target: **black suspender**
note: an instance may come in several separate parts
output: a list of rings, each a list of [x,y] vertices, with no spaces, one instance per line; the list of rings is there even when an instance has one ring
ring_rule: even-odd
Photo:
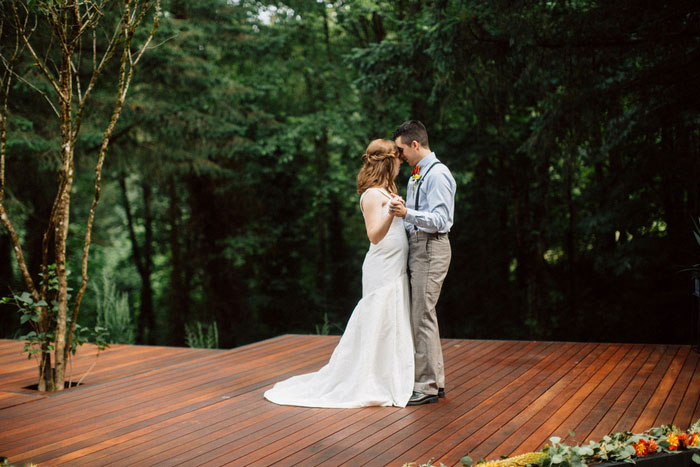
[[[424,182],[425,178],[432,168],[437,165],[441,164],[441,162],[437,161],[431,165],[426,171],[415,186],[416,192],[415,202],[414,207],[415,210],[418,210],[419,197],[420,191],[420,185]]]

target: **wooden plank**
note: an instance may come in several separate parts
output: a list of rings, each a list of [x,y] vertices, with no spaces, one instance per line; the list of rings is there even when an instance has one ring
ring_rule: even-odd
[[[115,435],[115,432],[109,432],[111,433],[107,433],[103,436],[107,439],[111,439],[110,438]],[[116,426],[114,422],[110,425],[113,427],[115,427]],[[228,376],[227,374],[226,378],[230,378],[229,374]],[[228,388],[230,389],[234,386],[232,386]],[[229,395],[227,395],[227,397],[232,397]],[[167,414],[163,416],[167,416],[169,414]],[[210,374],[213,372],[209,372]],[[159,444],[161,444],[160,442]]]
[[[687,390],[679,404],[678,411],[672,423],[678,427],[687,427],[697,422],[700,417],[693,409],[694,401],[700,401],[700,355],[693,351],[689,356],[689,360],[695,362],[695,367],[691,376]]]
[[[484,454],[478,456],[492,459],[504,455],[512,455],[516,453],[518,448],[529,435],[543,429],[542,427],[551,415],[561,404],[572,396],[579,386],[573,382],[584,380],[580,378],[594,362],[600,361],[606,347],[598,344],[578,344],[579,353],[575,355],[567,366],[563,368],[564,374],[555,384],[546,391],[517,418],[513,420],[512,424],[504,434],[508,435],[495,447],[488,443],[483,444]]]
[[[654,426],[660,415],[661,409],[678,377],[682,368],[683,364],[690,349],[686,347],[679,348],[675,346],[676,355],[664,373],[663,377],[655,389],[652,395],[637,420],[632,429],[633,432],[643,431]],[[670,423],[673,417],[670,417],[665,423]]]
[[[190,377],[195,378],[200,378],[203,371],[208,371],[215,366],[233,364],[228,371],[238,371],[247,364],[245,358],[251,356],[250,352],[231,352],[221,357],[217,355],[196,359],[197,365],[188,369],[195,360],[190,360],[149,372],[139,373],[114,380],[112,384],[100,387],[82,388],[60,394],[54,394],[53,397],[61,397],[60,400],[52,402],[53,411],[59,415],[63,415],[74,410],[76,405],[89,404],[95,399],[107,397],[117,397],[124,393],[131,394],[136,394],[140,391],[149,388],[157,387],[164,388],[166,383],[173,384],[180,380]],[[87,391],[82,393],[79,399],[66,396],[76,390]],[[30,411],[24,410],[21,416],[26,420],[34,414]],[[308,346],[329,345],[320,340]],[[37,407],[37,416],[41,417],[42,407]],[[124,398],[120,402],[124,404]],[[239,362],[240,358],[244,363]]]
[[[561,401],[544,423],[528,436],[519,446],[515,448],[515,452],[529,452],[541,449],[554,432],[559,434],[560,427],[595,388],[618,360],[626,351],[623,346],[615,345],[605,345],[603,352],[597,360],[590,362],[589,366],[571,383],[573,392],[567,397]]]
[[[367,408],[356,422],[350,422],[349,418],[344,421],[341,426],[335,425],[324,425],[322,430],[317,430],[310,434],[303,431],[294,435],[299,438],[293,443],[289,438],[285,439],[285,463],[291,463],[303,460],[303,465],[308,465],[308,457],[322,450],[325,445],[340,443],[344,444],[346,437],[368,426],[367,420],[375,420],[389,415],[391,410],[400,412],[403,410],[380,408]],[[250,461],[251,465],[263,465],[267,463],[274,463],[282,460],[279,456],[280,450],[267,455],[259,452],[254,453],[259,459],[249,459],[245,457],[237,460],[247,465]],[[451,362],[462,350],[458,344],[449,343],[443,347],[443,354],[447,363]],[[286,457],[291,452],[295,453],[290,457]]]
[[[156,462],[160,465],[165,465],[166,461],[159,461],[159,458],[177,459],[178,453],[185,453],[185,458],[190,457],[189,453],[199,445],[210,447],[220,432],[230,434],[234,430],[238,432],[263,423],[278,423],[291,415],[292,408],[284,407],[273,413],[259,414],[258,411],[262,402],[250,395],[235,401],[228,400],[171,418],[158,423],[150,424],[139,430],[131,431],[119,437],[114,444],[112,439],[105,440],[102,445],[113,444],[112,449],[103,449],[83,451],[84,456],[74,465],[106,465],[110,463],[123,464],[124,459],[129,459],[129,463]],[[175,462],[180,465],[183,460],[179,459]]]
[[[552,435],[573,427],[578,437],[604,432],[627,430],[643,419],[659,422],[671,418],[681,428],[686,428],[700,407],[700,357],[685,346],[532,342],[443,339],[447,378],[447,396],[436,404],[404,408],[322,409],[279,406],[265,401],[261,394],[275,382],[325,365],[339,337],[287,335],[236,349],[215,351],[119,345],[100,356],[94,384],[52,395],[2,389],[2,385],[17,384],[35,373],[34,363],[24,360],[19,341],[0,340],[0,382],[0,451],[15,466],[37,461],[47,465],[290,465],[399,465],[411,461],[425,462],[431,455],[448,465],[457,465],[461,456],[497,458],[500,454],[513,455],[538,448]],[[74,360],[76,370],[92,363],[93,354],[89,351]],[[24,403],[3,408],[3,401],[19,397]]]
[[[515,415],[524,409],[553,383],[547,380],[564,368],[569,357],[579,351],[575,345],[567,344],[560,346],[555,344],[549,347],[551,351],[521,374],[509,379],[507,385],[497,391],[473,410],[449,418],[449,423],[439,426],[437,430],[423,441],[418,440],[419,433],[414,434],[415,446],[403,454],[407,459],[424,460],[435,457],[445,459],[456,455],[461,458],[468,452],[479,451],[486,440],[494,441],[493,435],[498,431]],[[484,420],[480,426],[469,422],[472,420]]]
[[[439,404],[435,409],[431,404],[409,408],[414,413],[400,421],[405,423],[396,434],[374,445],[372,449],[359,454],[350,462],[355,465],[374,464],[380,464],[390,457],[396,458],[402,455],[415,440],[412,436],[416,431],[420,431],[423,436],[428,436],[440,430],[443,417],[452,416],[458,412],[460,416],[471,412],[476,418],[483,413],[490,397],[504,387],[511,381],[527,371],[528,367],[517,364],[525,360],[536,361],[542,360],[544,354],[551,352],[551,344],[538,345],[533,343],[526,343],[522,345],[516,345],[514,351],[505,358],[501,360],[490,362],[491,367],[481,373],[488,377],[474,377],[471,386],[466,390],[462,389],[452,392],[459,392],[453,400],[456,404]]]
[[[413,412],[398,411],[381,418],[379,422],[360,430],[340,443],[334,445],[304,460],[304,465],[339,465],[351,461],[359,454],[372,448],[372,444],[388,438],[399,431],[404,424],[398,422]],[[509,350],[515,348],[515,344],[511,342],[486,341],[482,342],[468,341],[457,349],[461,352],[446,360],[447,396],[444,402],[451,401],[461,393],[466,390],[466,386],[463,382],[464,375],[481,372],[480,368],[493,358],[494,354],[505,358]],[[455,364],[459,356],[464,363],[460,365]]]
[[[594,427],[598,425],[601,420],[614,403],[618,395],[625,390],[626,384],[624,374],[631,365],[634,370],[634,363],[642,347],[638,345],[626,345],[617,353],[622,357],[617,361],[606,365],[607,374],[601,372],[602,380],[576,409],[560,426],[557,431],[551,434],[561,437],[563,441],[569,444],[581,443],[587,441]],[[575,432],[576,439],[572,439],[568,432]]]
[[[347,447],[340,453],[324,461],[321,465],[360,465],[364,462],[369,462],[376,454],[371,453],[382,452],[387,446],[399,441],[410,435],[410,431],[421,426],[421,418],[431,416],[440,417],[447,413],[450,407],[454,408],[459,406],[462,401],[467,400],[473,395],[478,393],[479,384],[487,385],[498,380],[501,375],[491,363],[515,361],[521,348],[514,342],[508,342],[501,345],[502,350],[486,355],[481,359],[474,361],[471,366],[475,375],[471,381],[471,385],[458,383],[450,392],[445,404],[439,404],[434,411],[431,406],[421,406],[407,408],[407,414],[364,439]],[[362,459],[365,455],[369,459]]]
[[[509,440],[516,443],[522,442],[522,438],[514,435],[518,429],[541,413],[543,408],[561,394],[578,363],[596,349],[595,345],[568,344],[568,348],[558,349],[558,356],[546,367],[532,378],[531,382],[514,380],[510,385],[519,385],[528,391],[521,396],[515,391],[508,401],[495,407],[489,423],[469,429],[465,422],[461,428],[457,422],[454,429],[460,435],[452,436],[446,445],[439,438],[439,433],[435,438],[436,444],[432,450],[414,454],[415,459],[422,459],[427,456],[435,456],[443,463],[454,457],[460,458],[468,453],[479,457],[498,458],[501,454],[510,455],[511,451],[495,451],[504,448]],[[435,452],[440,448],[442,452]],[[500,452],[496,456],[493,452]],[[535,427],[540,426],[536,422]]]
[[[683,365],[677,376],[671,389],[668,393],[654,423],[654,426],[659,426],[663,424],[673,424],[681,402],[691,383],[691,378],[697,364],[697,358],[694,358],[695,354],[688,351],[684,352],[688,348],[684,348],[678,353],[679,357],[684,357]],[[683,423],[687,427],[690,423]]]
[[[632,364],[628,368],[616,387],[609,395],[611,398],[617,396],[614,401],[594,427],[589,431],[587,436],[579,439],[599,441],[605,436],[614,432],[614,428],[648,376],[660,358],[662,353],[658,346],[652,345],[645,345],[640,351]]]
[[[60,423],[67,423],[62,430],[54,431],[44,436],[41,443],[37,443],[29,453],[34,459],[41,461],[56,455],[68,448],[81,448],[97,436],[110,436],[114,431],[138,422],[165,415],[181,408],[192,409],[218,402],[231,388],[246,387],[251,381],[233,381],[237,378],[227,373],[222,376],[217,374],[215,370],[220,367],[219,361],[208,361],[206,366],[199,360],[199,365],[186,370],[169,368],[161,371],[167,374],[167,383],[143,390],[115,400],[116,404],[108,405],[98,400],[96,401],[101,410],[92,414],[88,418],[82,417],[79,425],[74,424],[78,420],[70,417],[76,407],[62,407],[57,415]],[[201,370],[211,375],[218,375],[222,379],[211,379],[201,384],[192,383],[191,377],[199,377]],[[14,430],[16,436],[26,436],[26,430]],[[78,398],[77,403],[86,398]]]
[[[4,391],[0,391],[0,410],[22,404],[34,401],[38,399],[44,398],[47,396],[40,394],[27,394],[14,392]]]

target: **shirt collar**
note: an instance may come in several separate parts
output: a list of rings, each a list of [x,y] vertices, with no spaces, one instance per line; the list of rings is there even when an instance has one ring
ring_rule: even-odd
[[[430,152],[430,153],[420,160],[416,165],[421,167],[421,169],[424,169],[431,165],[431,164],[437,160],[437,158],[434,152]]]

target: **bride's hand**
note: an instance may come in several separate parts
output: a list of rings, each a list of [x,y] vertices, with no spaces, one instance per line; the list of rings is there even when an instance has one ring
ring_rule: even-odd
[[[405,217],[406,213],[405,201],[399,196],[396,196],[391,199],[390,203],[389,212],[392,215],[396,217]]]

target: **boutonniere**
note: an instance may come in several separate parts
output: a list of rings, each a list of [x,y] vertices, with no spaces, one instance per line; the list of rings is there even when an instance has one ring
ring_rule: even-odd
[[[417,183],[420,178],[420,165],[415,165],[417,166],[414,166],[410,175],[410,180],[413,184]]]
[[[415,192],[416,188],[421,176],[420,175],[420,167],[421,166],[417,165],[413,167],[409,180],[411,184],[411,193]]]

